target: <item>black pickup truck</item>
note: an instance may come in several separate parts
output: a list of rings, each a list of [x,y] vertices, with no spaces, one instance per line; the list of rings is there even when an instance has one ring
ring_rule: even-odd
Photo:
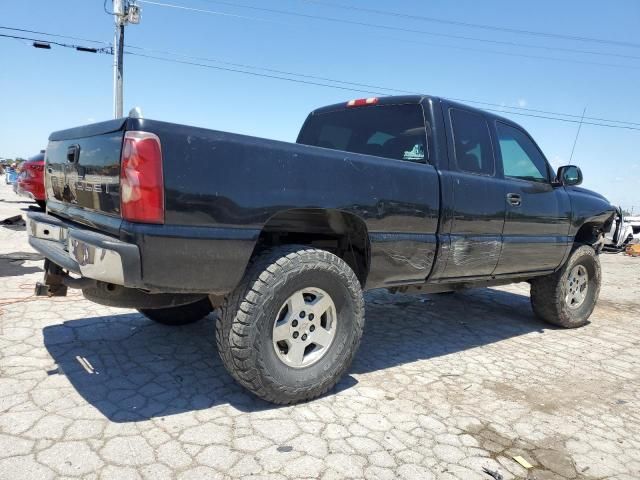
[[[522,127],[509,120],[433,96],[398,96],[355,100],[314,110],[307,118],[295,144],[130,117],[56,132],[50,135],[46,156],[47,213],[28,213],[29,243],[45,256],[45,281],[35,287],[38,295],[66,295],[67,287],[82,289],[85,298],[106,305],[138,309],[151,320],[177,326],[199,320],[219,308],[215,334],[222,362],[238,382],[267,401],[286,404],[315,398],[332,388],[348,367],[358,347],[364,324],[363,289],[387,288],[393,291],[432,293],[526,281],[530,283],[532,310],[544,321],[567,328],[585,325],[597,301],[601,280],[598,254],[602,245],[602,232],[610,228],[615,210],[604,197],[579,187],[583,176],[577,166],[564,166],[554,173],[537,145]]]

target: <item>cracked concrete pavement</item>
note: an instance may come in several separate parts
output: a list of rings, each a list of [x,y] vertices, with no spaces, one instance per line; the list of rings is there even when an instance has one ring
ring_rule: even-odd
[[[604,286],[590,325],[576,330],[554,329],[533,318],[526,284],[447,295],[395,296],[381,291],[367,293],[365,332],[361,348],[349,373],[331,393],[315,401],[291,407],[276,407],[251,397],[227,375],[215,351],[213,315],[192,326],[175,328],[157,325],[131,310],[108,308],[88,302],[74,290],[67,298],[47,299],[31,297],[34,283],[42,277],[42,263],[29,247],[24,229],[0,227],[0,479],[196,479],[251,478],[296,479],[300,478],[433,479],[491,480],[482,468],[498,472],[506,479],[640,479],[640,260],[617,255],[602,255]],[[16,197],[4,181],[0,186],[0,219],[24,213],[32,203]],[[527,471],[511,458],[519,454],[535,467]]]

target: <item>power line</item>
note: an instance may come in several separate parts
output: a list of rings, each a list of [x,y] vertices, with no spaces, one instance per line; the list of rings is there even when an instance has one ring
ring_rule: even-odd
[[[319,16],[287,11],[225,2],[218,0],[207,0],[217,3],[275,13],[319,20],[329,21],[390,30],[422,34],[439,37],[450,38],[461,40],[487,43],[512,47],[534,48],[555,51],[565,51],[574,53],[591,54],[608,56],[614,56],[638,60],[640,57],[636,56],[589,51],[558,47],[549,47],[505,41],[486,39],[452,34],[438,33],[379,24],[375,24],[336,18]],[[640,68],[639,66],[604,63],[573,59],[567,59],[509,52],[501,52],[476,48],[441,45],[433,45],[440,47],[485,52],[538,59],[619,68]],[[198,8],[189,7],[175,4],[150,0],[139,0],[140,3],[200,13],[233,17],[264,22],[273,22],[272,20]],[[392,38],[392,40],[423,44],[423,42],[407,39]]]
[[[335,8],[372,13],[400,18],[467,27],[472,28],[535,36],[568,40],[574,40],[604,44],[640,48],[640,44],[612,40],[581,36],[526,30],[484,24],[480,24],[436,18],[377,9],[338,4],[321,0],[301,0],[311,3],[329,6]]]
[[[218,70],[244,74],[258,77],[274,79],[309,85],[325,87],[361,93],[371,93],[384,96],[386,93],[348,87],[285,77],[277,75],[265,74],[235,68],[223,67],[188,61],[174,59],[132,52],[125,52],[129,55],[137,56],[162,61],[195,66]],[[575,120],[518,112],[499,110],[491,108],[485,108],[485,110],[506,114],[510,114],[558,121],[572,123],[581,123]],[[629,130],[640,131],[640,129],[631,126],[604,124],[600,123],[583,121],[581,124]],[[0,34],[0,37],[12,38],[37,42],[41,40],[24,37]],[[59,46],[76,49],[88,47],[65,44],[57,42],[48,42]],[[97,53],[111,53],[111,48],[94,49]],[[516,108],[514,107],[505,107],[508,108]]]
[[[484,105],[505,108],[520,110],[531,112],[563,116],[575,118],[580,118],[605,122],[640,126],[640,122],[635,122],[616,120],[598,117],[589,117],[580,115],[557,112],[518,106],[507,106],[499,104],[481,101],[457,98],[449,97],[452,100],[461,102],[472,103],[480,105]],[[497,112],[501,110],[493,110]]]
[[[76,50],[89,52],[96,53],[111,53],[111,47],[101,48],[96,48],[70,44],[63,43],[49,40],[45,40],[27,37],[11,35],[4,34],[0,34],[0,37],[31,41],[35,43],[33,44],[48,45],[52,44],[54,45],[66,48],[70,48]],[[49,47],[38,47],[41,48],[51,48]]]
[[[608,67],[628,69],[640,69],[640,65],[628,65],[605,63],[586,60],[582,60],[571,58],[565,58],[551,57],[540,55],[536,55],[524,53],[509,52],[464,46],[436,44],[419,40],[411,39],[403,39],[392,37],[379,37],[407,43],[411,43],[435,47],[454,49],[465,51],[471,51],[516,57],[529,58],[548,61],[552,61],[564,63],[572,63],[586,65],[594,65]]]
[[[247,69],[258,70],[274,73],[336,83],[358,87],[362,87],[369,90],[358,89],[357,91],[363,93],[374,93],[383,95],[387,95],[391,92],[401,94],[419,95],[423,93],[410,90],[406,90],[364,83],[348,81],[327,77],[311,75],[288,71],[255,66],[253,65],[226,61],[208,57],[186,55],[186,54],[170,51],[153,49],[131,45],[127,47],[153,53],[176,56],[189,59],[223,64]],[[512,109],[552,115],[580,118],[580,115],[516,106],[509,106],[496,103],[452,97],[447,97],[451,100],[468,103],[498,107],[504,111],[504,109]],[[603,122],[615,123],[640,126],[640,122],[634,122],[610,119],[598,117],[584,117],[585,119]],[[379,93],[382,89],[387,93]]]
[[[300,12],[293,12],[285,10],[255,6],[221,0],[205,0],[209,2],[228,6],[293,16],[345,23],[376,28],[387,29],[416,33],[469,40],[503,44],[510,45],[521,45],[515,42],[505,42],[480,38],[430,32],[427,31],[374,23],[370,23],[320,15],[305,14]],[[572,36],[564,36],[557,34],[562,38],[574,40],[591,41],[616,45],[620,45],[629,47],[640,48],[640,44],[628,42],[622,42],[584,37]],[[537,33],[541,35],[556,36],[556,34],[545,34],[541,32],[531,32],[522,30],[517,32],[526,32],[530,34]],[[154,2],[150,0],[140,0],[141,2],[154,4]],[[465,22],[459,22],[461,25]],[[408,17],[413,19],[413,16]]]
[[[127,45],[128,48],[165,55],[176,56],[193,60],[210,62],[244,69],[259,70],[276,74],[292,76],[356,87],[363,87],[350,89],[350,91],[362,93],[371,93],[379,95],[388,95],[392,92],[398,94],[423,94],[419,92],[400,89],[365,83],[342,80],[333,78],[262,67],[243,63],[231,62],[209,57],[194,56],[172,51],[155,49],[131,45]],[[500,108],[496,109],[483,108],[493,111],[504,113],[517,113],[515,112],[506,112],[505,109],[512,110],[519,110],[541,114],[575,118],[583,118],[579,115],[517,106],[511,106],[490,102],[463,98],[447,97],[451,100],[467,103]],[[585,116],[584,119],[589,120],[627,125],[640,126],[640,122],[634,122],[596,117],[589,117]],[[43,35],[67,38],[76,38],[57,34],[29,30],[29,31]],[[111,45],[104,42],[84,39],[91,42]],[[18,38],[34,41],[44,41],[25,37]],[[27,30],[0,26],[2,28],[12,30]],[[131,55],[144,56],[133,52],[126,52]],[[250,73],[242,70],[237,73]],[[329,86],[322,83],[320,86]],[[541,116],[538,118],[551,118]],[[151,59],[156,57],[147,56]],[[237,70],[228,70],[234,72]],[[206,65],[194,64],[201,66]]]
[[[269,68],[240,63],[226,61],[208,57],[194,56],[171,51],[153,49],[131,45],[127,45],[127,47],[148,52],[175,56],[195,60],[205,61],[243,68],[293,76],[337,83],[342,84],[369,88],[374,90],[357,90],[358,92],[367,93],[377,93],[381,95],[389,95],[386,93],[376,92],[375,90],[384,90],[388,92],[393,92],[401,94],[417,94],[417,92],[385,87],[362,83],[348,81],[319,76]]]
[[[154,1],[139,0],[139,3],[144,3],[153,5],[158,6],[171,8],[195,12],[211,14],[215,15],[245,19],[259,21],[270,22],[270,20],[242,15],[225,12],[203,9],[181,5],[167,3]]]
[[[571,53],[585,54],[609,57],[615,57],[636,60],[640,60],[640,56],[605,52],[601,52],[590,50],[585,50],[554,46],[546,46],[515,42],[503,41],[487,39],[482,39],[483,42],[501,45],[536,49],[550,51],[559,51]],[[476,41],[474,37],[461,37],[455,37],[458,38]],[[542,58],[553,58],[551,57],[539,57]]]
[[[520,112],[511,112],[513,111],[505,112],[506,111],[490,108],[484,108],[484,110],[505,114],[510,114],[530,117],[535,118],[554,120],[571,123],[580,123],[580,120],[575,120],[559,118]],[[588,125],[605,127],[622,129],[640,131],[640,128],[630,126],[618,125],[605,124],[593,122],[584,122],[583,120],[582,125]]]
[[[500,55],[512,56],[562,62],[566,62],[620,68],[640,69],[640,65],[638,66],[612,64],[571,59],[564,59],[526,54],[482,49],[476,48],[437,44],[416,40],[393,38],[389,39],[396,41],[414,43],[442,48],[447,48],[468,51],[475,51]],[[0,29],[4,29],[18,31],[47,35],[56,37],[73,39],[107,45],[111,43],[69,36],[52,34],[30,30],[5,27],[0,26]],[[188,7],[183,7],[177,6],[176,8],[199,12],[226,15],[224,12],[216,12],[208,10],[195,9]],[[231,15],[235,17],[260,21],[270,21],[253,17]],[[155,2],[157,3],[153,3],[162,6],[169,5]],[[640,57],[633,57],[639,59]]]
[[[72,36],[56,34],[49,33],[25,29],[9,27],[4,26],[0,26],[0,29],[12,31],[42,35],[45,35],[53,37],[69,39],[73,40],[77,40],[97,44],[110,45],[110,43],[101,41]]]
[[[217,66],[196,62],[175,59],[133,52],[126,52],[127,54],[146,58],[175,63],[196,66],[218,70],[245,74],[259,77],[282,80],[297,83],[331,88],[369,94],[371,93],[384,96],[386,93],[379,92],[323,83],[285,77],[277,75],[259,73],[235,68]],[[504,114],[512,114],[536,118],[552,120],[571,123],[581,123],[577,120],[539,115],[528,113],[507,111],[490,108],[484,108],[488,111],[498,112]],[[582,124],[620,129],[640,131],[640,129],[632,126],[619,125],[615,125],[593,122],[584,122],[583,120]]]
[[[359,89],[336,85],[331,85],[323,83],[291,78],[275,75],[248,71],[235,68],[217,66],[183,60],[174,59],[145,54],[127,51],[126,53],[130,55],[169,62],[203,67],[218,70],[245,74],[259,77],[275,79],[298,83],[333,88],[361,93],[371,93],[383,96],[388,95],[385,93]]]

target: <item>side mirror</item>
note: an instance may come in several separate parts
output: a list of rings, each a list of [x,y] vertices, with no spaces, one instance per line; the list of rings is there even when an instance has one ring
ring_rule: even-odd
[[[556,179],[556,183],[560,185],[569,186],[580,185],[583,180],[583,176],[580,168],[574,165],[569,165],[565,166],[562,166],[558,168]]]

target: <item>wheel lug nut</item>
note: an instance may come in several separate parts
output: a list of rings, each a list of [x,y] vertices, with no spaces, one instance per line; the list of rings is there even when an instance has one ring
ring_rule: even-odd
[[[312,313],[310,313],[308,317],[309,320],[313,320],[314,318],[314,314]]]
[[[296,330],[294,333],[293,331],[293,336],[294,340],[296,338],[298,338],[299,334]]]
[[[292,322],[292,326],[295,327],[299,326],[298,325],[298,321],[297,320],[293,320]]]
[[[301,317],[299,318],[304,318],[306,314],[305,311],[301,311],[299,315]]]
[[[315,326],[313,325],[310,326],[310,330],[312,333],[315,329]]]
[[[304,342],[307,338],[307,335],[305,334],[303,334],[301,338]]]

